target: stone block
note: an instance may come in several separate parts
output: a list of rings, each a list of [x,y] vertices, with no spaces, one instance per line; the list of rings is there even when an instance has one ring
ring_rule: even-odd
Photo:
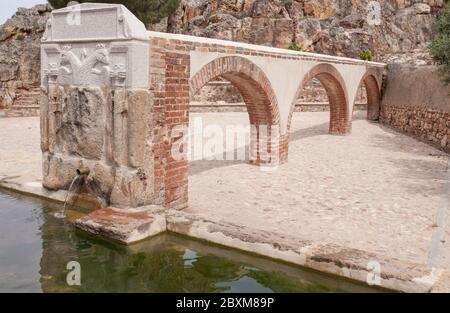
[[[165,216],[157,213],[159,207],[151,207],[155,209],[123,210],[112,208],[105,208],[97,210],[75,221],[76,227],[92,234],[105,236],[105,237],[129,244],[166,231],[166,223]]]
[[[47,134],[48,150],[50,153],[54,153],[59,152],[58,145],[57,147],[58,141],[57,135],[59,131],[61,122],[61,104],[63,101],[62,94],[63,96],[63,88],[55,85],[48,87],[48,98],[47,117],[45,120],[47,123],[47,125],[40,125],[44,128],[47,127]]]
[[[72,158],[63,158],[58,155],[51,155],[46,152],[43,156],[43,186],[46,188],[51,190],[68,189],[72,181],[76,175],[76,170],[82,165],[82,161],[80,159]]]
[[[133,170],[129,168],[121,167],[116,169],[115,178],[110,201],[111,205],[123,208],[137,207],[151,203],[153,192],[153,184],[148,178],[147,173],[142,169]]]
[[[81,88],[73,87],[67,88],[65,100],[62,108],[61,139],[65,151],[70,155],[74,155],[89,159],[101,159],[103,153],[105,122],[105,113],[106,101],[105,92],[98,87],[85,87]]]
[[[149,105],[148,90],[133,90],[128,93],[128,132],[129,162],[130,166],[137,168],[143,166],[145,157],[147,137],[149,133],[148,125],[149,113],[150,109]]]
[[[121,87],[133,87],[142,88],[148,86],[149,73],[149,53],[148,36],[145,26],[130,12],[123,5],[107,4],[84,3],[57,10],[53,10],[47,23],[41,46],[41,85],[56,83],[63,85],[91,85]]]
[[[102,39],[105,40],[127,40],[132,39],[147,40],[147,36],[146,29],[143,23],[139,20],[123,5],[111,4],[89,3],[83,3],[70,6],[56,10],[53,10],[47,25],[43,40],[44,42],[65,41],[85,41]]]
[[[120,166],[128,166],[128,113],[127,94],[127,90],[116,90],[113,95],[113,129],[112,127],[113,135],[113,158],[115,163]]]
[[[40,99],[40,119],[41,151],[46,153],[49,149],[49,136],[48,138],[49,127],[48,122],[49,112],[48,93],[43,90],[41,90]]]
[[[105,164],[101,162],[96,162],[93,167],[92,176],[93,181],[100,190],[102,198],[109,199],[111,194],[114,182],[114,172],[112,167]]]

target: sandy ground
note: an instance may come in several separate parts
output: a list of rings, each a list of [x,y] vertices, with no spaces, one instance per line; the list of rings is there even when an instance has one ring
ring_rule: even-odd
[[[190,161],[189,210],[208,218],[218,219],[254,228],[273,231],[321,242],[327,242],[420,263],[426,263],[436,222],[435,217],[437,211],[448,204],[448,196],[446,192],[448,155],[416,140],[360,118],[361,112],[354,118],[352,135],[346,136],[332,136],[327,134],[328,124],[328,113],[304,113],[295,113],[293,120],[288,162],[272,172],[267,172],[241,161]],[[221,113],[220,117],[213,113],[191,115],[195,118],[202,116],[204,125],[216,123],[247,123],[246,113]],[[449,258],[445,261],[450,268]]]
[[[17,182],[33,182],[37,183],[42,181],[42,161],[40,147],[40,138],[39,117],[0,117],[0,128],[1,132],[0,137],[0,181]]]
[[[269,230],[319,242],[327,242],[420,263],[426,263],[436,225],[435,217],[439,210],[448,210],[448,194],[445,190],[448,179],[447,171],[448,155],[416,140],[393,131],[378,124],[355,118],[351,136],[332,136],[327,134],[328,113],[304,113],[294,113],[288,163],[271,172],[265,172],[243,161],[212,161],[198,160],[190,161],[190,211],[215,220],[221,220],[262,230]],[[0,180],[25,184],[39,184],[41,180],[41,155],[39,145],[39,118],[0,118],[1,139],[0,152]],[[204,125],[247,124],[247,113],[202,113],[192,114],[191,121],[201,116]],[[441,265],[450,269],[450,244],[446,242],[442,254]]]

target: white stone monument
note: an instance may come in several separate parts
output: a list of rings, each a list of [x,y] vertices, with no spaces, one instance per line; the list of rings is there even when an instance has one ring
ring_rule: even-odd
[[[41,143],[43,154],[43,186],[52,190],[68,189],[77,172],[84,172],[85,192],[101,199],[102,205],[110,205],[123,208],[140,206],[151,203],[153,194],[153,169],[150,143],[147,137],[150,133],[151,119],[151,104],[148,90],[149,74],[149,43],[146,29],[143,23],[122,5],[87,3],[73,5],[62,9],[54,10],[50,15],[42,41],[41,52],[42,95],[41,108]]]

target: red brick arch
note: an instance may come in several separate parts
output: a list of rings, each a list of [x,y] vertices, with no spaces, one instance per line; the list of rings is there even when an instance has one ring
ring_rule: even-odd
[[[377,79],[379,73],[374,69],[368,69],[362,78],[358,87],[358,89],[364,84],[366,88],[367,98],[367,119],[375,121],[379,119],[380,112],[381,92],[380,90],[381,84]]]
[[[289,132],[291,122],[296,102],[302,92],[303,88],[308,82],[314,78],[319,80],[326,91],[330,105],[330,111],[329,134],[348,134],[351,130],[351,120],[348,111],[348,96],[344,80],[336,68],[330,64],[322,63],[313,67],[304,77],[298,88],[291,107],[288,119],[287,130]]]
[[[270,83],[264,72],[257,66],[246,58],[237,56],[229,56],[216,59],[207,64],[191,78],[190,83],[191,96],[195,95],[204,85],[220,76],[231,82],[241,93],[248,108],[250,124],[279,124],[279,112],[276,98]]]
[[[190,93],[192,98],[204,85],[220,76],[231,82],[237,88],[241,94],[247,107],[252,132],[251,153],[256,157],[250,161],[256,163],[271,163],[279,161],[282,149],[279,149],[279,138],[274,140],[273,129],[279,132],[280,128],[280,118],[277,100],[270,82],[264,72],[256,65],[246,58],[238,56],[219,57],[204,66],[190,79]],[[271,155],[269,159],[261,157],[260,144],[263,140],[267,140],[268,151]],[[263,126],[268,126],[268,132],[263,135],[259,130]],[[256,129],[256,134],[252,131]],[[271,142],[268,138],[272,138]]]

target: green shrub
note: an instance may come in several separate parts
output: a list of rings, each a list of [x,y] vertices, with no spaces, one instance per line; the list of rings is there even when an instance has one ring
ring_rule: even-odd
[[[19,32],[17,32],[14,36],[15,39],[18,40],[24,40],[24,36],[25,37],[23,33]]]
[[[448,0],[445,6],[437,21],[437,34],[433,40],[430,46],[430,52],[432,56],[434,61],[439,65],[440,72],[442,76],[443,80],[446,84],[450,84],[450,3]]]
[[[77,0],[81,3],[86,2],[109,3],[113,3],[122,4],[128,8],[134,14],[146,25],[159,22],[163,18],[175,12],[179,5],[180,0],[94,0]],[[52,6],[54,8],[59,8],[66,7],[71,0],[47,0]]]
[[[363,60],[368,61],[372,61],[373,59],[373,55],[371,51],[369,50],[363,50],[365,51],[361,51],[359,55],[360,59]]]
[[[290,44],[288,48],[290,50],[299,51],[303,51],[303,47],[302,45],[295,42],[294,42]]]

